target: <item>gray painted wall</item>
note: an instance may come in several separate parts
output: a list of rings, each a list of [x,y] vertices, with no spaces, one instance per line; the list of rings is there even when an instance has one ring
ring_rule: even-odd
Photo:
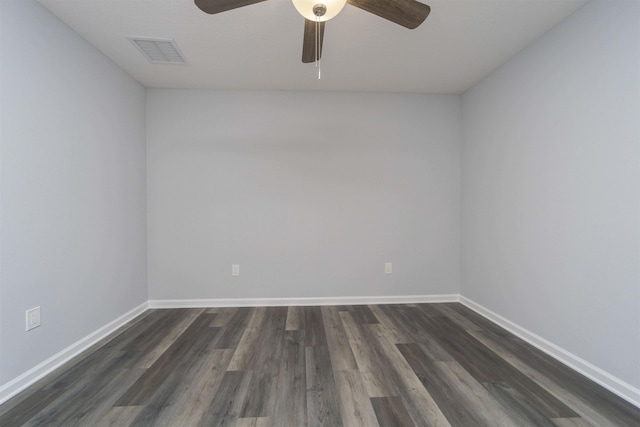
[[[145,89],[37,3],[22,1],[0,1],[1,15],[1,179],[0,191],[2,206],[0,246],[1,250],[0,384],[5,383],[135,307],[146,301],[145,156]],[[42,326],[25,333],[25,309],[41,305]]]
[[[592,1],[464,95],[463,100],[463,245],[462,294],[633,385],[640,386],[640,30],[640,3],[636,1]]]
[[[147,102],[148,169],[149,299],[308,297],[364,296],[459,293],[460,119],[461,105],[459,96],[328,93],[238,92],[149,90]],[[393,275],[384,275],[384,261],[393,261]],[[231,263],[240,263],[240,277],[231,277]]]

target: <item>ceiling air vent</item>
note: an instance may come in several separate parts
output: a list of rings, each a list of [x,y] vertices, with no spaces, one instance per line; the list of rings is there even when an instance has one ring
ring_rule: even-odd
[[[151,63],[164,64],[186,64],[185,60],[178,48],[174,40],[170,39],[156,39],[136,37],[130,37],[129,39],[144,55]]]

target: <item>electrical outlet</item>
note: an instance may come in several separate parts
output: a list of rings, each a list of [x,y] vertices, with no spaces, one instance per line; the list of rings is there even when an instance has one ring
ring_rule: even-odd
[[[26,311],[26,331],[33,329],[40,326],[41,324],[40,310],[40,306],[27,310]]]
[[[386,262],[384,267],[385,271],[385,274],[392,274],[392,263],[390,262]]]
[[[232,264],[232,276],[239,276],[240,274],[240,268],[239,264]]]

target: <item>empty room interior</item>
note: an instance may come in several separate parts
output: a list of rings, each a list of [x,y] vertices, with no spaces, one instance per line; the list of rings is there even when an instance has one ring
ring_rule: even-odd
[[[0,0],[0,426],[38,425],[297,426],[640,426],[640,0],[375,0],[195,0]]]

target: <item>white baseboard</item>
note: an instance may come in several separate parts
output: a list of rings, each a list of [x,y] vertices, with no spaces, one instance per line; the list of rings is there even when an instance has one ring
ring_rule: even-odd
[[[633,386],[590,363],[528,330],[463,296],[460,296],[459,302],[496,324],[500,326],[537,348],[607,389],[622,398],[634,405],[640,408],[640,389]]]
[[[58,353],[0,387],[0,404],[6,401],[56,369],[101,340],[128,322],[134,319],[143,313],[148,309],[148,302],[145,302],[76,342]]]
[[[251,307],[274,306],[311,306],[334,305],[357,305],[380,304],[399,304],[422,303],[455,302],[459,301],[459,294],[448,294],[446,295],[420,295],[386,296],[346,297],[324,297],[290,298],[250,298],[228,299],[186,299],[164,300],[149,300],[149,308],[192,308],[215,307]]]

